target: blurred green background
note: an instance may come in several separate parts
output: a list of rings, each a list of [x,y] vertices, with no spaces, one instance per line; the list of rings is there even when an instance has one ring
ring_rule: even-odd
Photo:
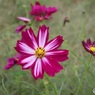
[[[86,64],[88,64],[88,60],[90,56],[90,54],[85,51],[81,43],[82,40],[86,40],[87,38],[91,38],[91,40],[95,41],[95,0],[39,0],[42,5],[44,4],[47,6],[54,6],[58,8],[58,12],[53,14],[52,19],[48,21],[45,21],[45,24],[50,27],[49,32],[50,30],[50,39],[53,38],[58,35],[63,35],[64,39],[64,43],[63,43],[61,48],[69,49],[70,50],[69,55],[69,60],[63,63],[61,63],[64,67],[65,69],[59,73],[54,77],[50,77],[51,81],[56,85],[59,92],[59,95],[76,95],[76,92],[81,82],[82,77],[85,70]],[[45,77],[44,80],[44,85],[42,80],[39,79],[35,81],[31,75],[30,71],[22,71],[22,70],[20,66],[15,66],[9,70],[6,71],[3,69],[7,62],[7,58],[12,57],[13,57],[16,52],[14,48],[16,44],[16,41],[20,39],[21,35],[16,33],[15,31],[16,27],[23,24],[23,22],[17,20],[17,16],[32,17],[28,14],[31,9],[30,4],[30,2],[34,4],[36,0],[0,0],[0,95],[46,95],[46,90],[45,85],[46,85],[49,91],[49,95],[54,95],[51,85]],[[95,57],[93,57],[91,62],[87,73],[83,81],[78,95],[94,95],[93,92],[94,87],[95,89]],[[69,22],[70,23],[63,24],[64,22],[64,18],[68,16]],[[36,33],[38,29],[38,25],[36,26],[33,25],[32,27]]]

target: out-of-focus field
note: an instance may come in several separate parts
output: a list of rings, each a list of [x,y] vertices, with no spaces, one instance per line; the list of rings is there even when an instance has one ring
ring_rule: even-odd
[[[46,25],[50,27],[50,38],[54,38],[57,35],[63,35],[64,39],[64,43],[63,43],[61,48],[69,49],[69,60],[63,63],[61,63],[64,67],[65,69],[59,73],[54,77],[50,77],[51,81],[55,83],[59,92],[59,95],[75,95],[80,83],[81,83],[81,79],[85,70],[85,67],[88,62],[90,55],[90,54],[85,51],[81,43],[82,40],[86,40],[87,38],[91,38],[91,40],[95,41],[95,0],[39,0],[41,3],[46,5],[47,6],[55,6],[58,8],[58,12],[54,14],[53,13],[53,18],[45,23]],[[16,44],[16,41],[20,39],[20,35],[15,32],[16,27],[23,24],[22,22],[17,20],[17,16],[22,16],[26,17],[28,12],[30,11],[30,2],[34,4],[35,0],[0,0],[0,95],[46,95],[46,90],[42,80],[39,79],[35,81],[31,75],[30,71],[22,71],[21,67],[19,66],[15,66],[9,70],[5,71],[3,68],[7,62],[7,58],[12,57],[13,57],[16,52],[14,48]],[[93,57],[88,70],[87,74],[86,74],[81,87],[78,95],[95,95],[93,94],[93,90],[95,87],[95,57]],[[49,90],[50,95],[54,95],[53,92],[52,88],[49,82],[45,78],[46,82],[46,86],[50,89]],[[65,26],[63,25],[64,19],[66,16],[70,21],[68,24],[67,22]],[[36,32],[38,30],[33,27]],[[24,9],[27,8],[27,11]]]

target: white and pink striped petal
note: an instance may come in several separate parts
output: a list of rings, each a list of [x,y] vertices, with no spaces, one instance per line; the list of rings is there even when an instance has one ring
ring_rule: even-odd
[[[39,57],[35,63],[34,67],[32,68],[31,72],[35,79],[39,78],[43,78],[44,71],[43,70],[42,66],[42,62],[40,58]]]
[[[52,51],[46,52],[46,56],[47,56],[54,59],[59,62],[62,62],[68,59],[68,50],[54,50]]]
[[[24,69],[26,69],[30,67],[31,69],[31,66],[35,63],[36,59],[37,59],[35,55],[33,56],[31,56],[26,58],[21,61],[21,63],[28,63],[24,65],[23,68]]]
[[[25,17],[17,17],[18,19],[27,23],[28,22],[30,22],[30,19]]]
[[[48,45],[45,46],[45,50],[48,51],[53,50],[59,48],[63,41],[63,37],[62,36],[58,36],[52,40],[46,44]]]
[[[63,69],[63,68],[58,62],[53,59],[44,57],[45,58],[42,58],[43,65],[43,69],[48,75],[52,76],[56,75],[54,74],[56,73]]]
[[[19,52],[23,54],[34,54],[35,50],[30,47],[26,44],[22,42],[18,41],[17,45],[18,46],[14,48]]]
[[[38,35],[38,39],[39,47],[43,47],[42,48],[46,45],[48,38],[48,34],[49,36],[48,30],[49,28],[44,25],[43,26],[39,28]]]

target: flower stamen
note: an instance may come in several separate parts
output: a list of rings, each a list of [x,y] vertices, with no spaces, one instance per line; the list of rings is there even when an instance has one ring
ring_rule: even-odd
[[[36,49],[35,54],[38,58],[40,58],[44,57],[45,53],[45,49],[42,48],[40,47]]]
[[[95,52],[95,47],[93,46],[91,46],[90,49],[92,52]]]

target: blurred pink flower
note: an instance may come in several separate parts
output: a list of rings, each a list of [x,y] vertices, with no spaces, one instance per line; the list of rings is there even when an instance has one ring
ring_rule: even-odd
[[[20,57],[19,53],[18,55],[17,53],[14,57],[10,58],[8,58],[8,62],[5,66],[4,69],[6,70],[11,68],[16,64],[17,64]]]
[[[37,37],[35,35],[32,29],[33,28],[26,29],[26,31],[24,32],[22,32],[22,39],[18,41],[15,48],[17,52],[21,54],[22,55],[21,58],[20,58],[18,63],[22,66],[22,69],[31,69],[31,72],[33,76],[35,79],[42,78],[43,78],[44,72],[46,72],[49,76],[53,76],[61,70],[64,68],[58,63],[61,62],[62,62],[68,59],[68,50],[62,49],[58,49],[61,45],[63,41],[63,37],[61,36],[60,35],[49,41],[48,42],[49,36],[49,27],[47,27],[44,25],[40,27],[39,28],[39,29]]]
[[[30,12],[31,15],[33,15],[35,20],[40,21],[44,20],[48,20],[54,12],[57,12],[57,8],[55,7],[47,7],[44,5],[40,5],[40,3],[39,2],[35,2],[35,5],[32,5],[31,3],[31,8],[32,8]]]
[[[93,42],[92,43],[90,39],[87,39],[85,43],[85,41],[82,41],[82,44],[87,52],[91,53],[94,57],[95,55],[95,41]]]
[[[18,20],[20,20],[26,23],[23,25],[21,25],[16,28],[16,32],[18,33],[22,31],[23,31],[23,29],[28,25],[26,24],[30,22],[30,19],[25,17],[18,17]]]

